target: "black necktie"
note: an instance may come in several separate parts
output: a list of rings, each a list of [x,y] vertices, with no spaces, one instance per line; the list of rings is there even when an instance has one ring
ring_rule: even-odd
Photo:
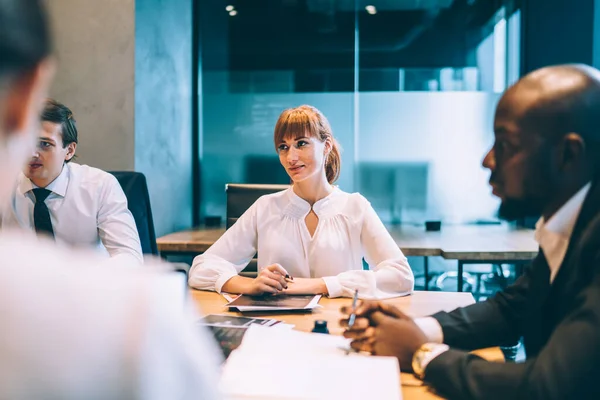
[[[33,191],[36,201],[34,208],[34,221],[35,229],[38,234],[45,234],[54,237],[54,234],[50,215],[49,210],[45,202],[46,198],[53,192],[43,188],[34,188]]]

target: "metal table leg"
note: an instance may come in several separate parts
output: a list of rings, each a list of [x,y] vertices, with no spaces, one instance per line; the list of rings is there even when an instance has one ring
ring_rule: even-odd
[[[425,278],[424,287],[425,291],[428,291],[429,289],[429,281],[430,277],[429,276],[429,272],[428,257],[426,256],[424,256],[424,280]]]
[[[463,290],[463,267],[464,265],[462,260],[458,260],[458,265],[457,284],[457,290],[458,292],[462,292]]]

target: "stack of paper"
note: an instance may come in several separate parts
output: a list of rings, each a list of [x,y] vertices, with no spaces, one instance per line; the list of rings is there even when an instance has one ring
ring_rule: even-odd
[[[246,333],[240,347],[232,352],[224,367],[220,385],[221,390],[226,399],[294,399],[303,400],[362,399],[373,398],[381,400],[401,400],[400,381],[400,373],[397,359],[388,357],[374,357],[351,353],[347,356],[345,350],[349,344],[348,340],[338,336],[305,333],[297,331],[275,330],[253,324]]]
[[[315,308],[319,307],[318,303],[321,297],[320,295],[289,295],[281,294],[276,296],[272,295],[255,296],[241,295],[228,303],[227,307],[235,309],[241,312],[264,312],[301,311],[310,311]]]

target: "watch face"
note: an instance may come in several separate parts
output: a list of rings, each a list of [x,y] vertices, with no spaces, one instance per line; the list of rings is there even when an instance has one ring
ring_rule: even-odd
[[[446,345],[434,343],[424,343],[415,353],[411,365],[416,376],[420,379],[424,379],[425,368],[427,364],[432,358],[434,352],[442,346],[447,349],[449,347]]]
[[[424,346],[420,348],[419,348],[415,354],[414,354],[412,362],[412,368],[415,374],[418,377],[422,379],[423,374],[423,370],[422,366],[423,360],[427,351],[423,348]]]
[[[411,365],[415,374],[418,378],[423,379],[425,374],[425,369],[430,361],[439,355],[448,350],[449,350],[449,346],[445,344],[431,343],[425,343],[417,350],[413,357]]]

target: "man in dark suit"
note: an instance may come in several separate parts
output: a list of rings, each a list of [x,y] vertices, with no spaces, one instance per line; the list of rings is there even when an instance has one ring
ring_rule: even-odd
[[[344,335],[353,339],[352,346],[375,354],[397,356],[402,370],[411,370],[441,394],[453,398],[478,399],[531,399],[600,398],[600,384],[594,380],[600,378],[600,183],[597,175],[600,170],[600,71],[584,65],[564,65],[540,69],[529,74],[507,90],[498,104],[494,122],[495,142],[482,164],[491,171],[490,183],[494,193],[502,199],[499,215],[508,220],[533,215],[543,216],[536,226],[536,239],[540,245],[540,252],[530,268],[510,287],[484,302],[423,318],[412,319],[386,303],[364,302],[358,309],[356,322]],[[466,351],[475,349],[516,343],[522,337],[528,359],[521,363],[490,363]]]

